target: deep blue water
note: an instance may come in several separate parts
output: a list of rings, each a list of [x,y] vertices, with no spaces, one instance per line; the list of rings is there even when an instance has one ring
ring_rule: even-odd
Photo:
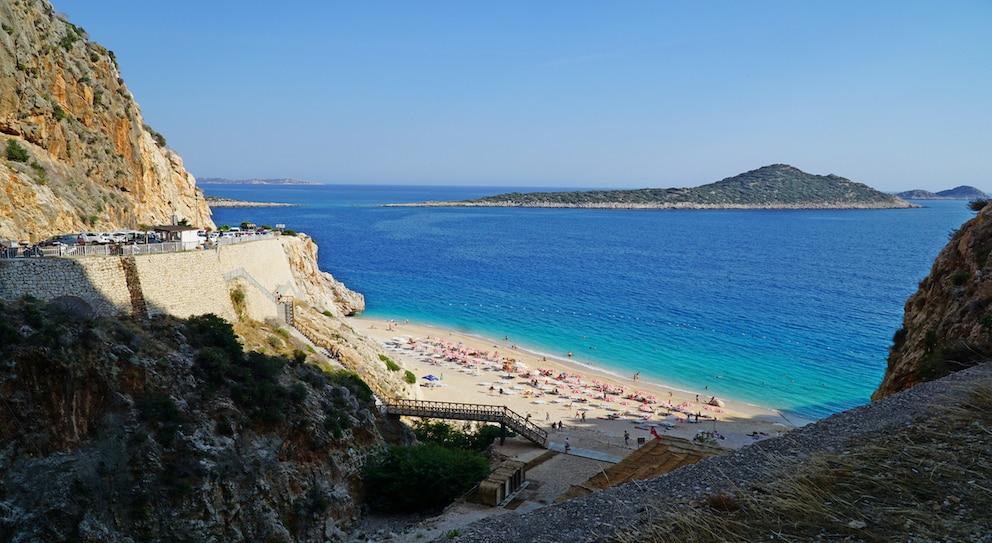
[[[319,243],[319,267],[366,296],[367,315],[433,324],[489,337],[509,336],[512,342],[559,357],[573,351],[577,360],[628,376],[639,370],[643,379],[661,381],[690,391],[733,398],[815,419],[865,403],[882,378],[891,337],[901,325],[903,305],[948,239],[948,233],[973,215],[962,201],[928,201],[925,209],[864,211],[657,211],[473,208],[390,208],[374,204],[469,198],[514,190],[507,187],[352,186],[340,185],[279,187],[205,185],[205,193],[239,199],[304,203],[298,208],[215,209],[214,223],[235,225],[244,220],[307,232]]]

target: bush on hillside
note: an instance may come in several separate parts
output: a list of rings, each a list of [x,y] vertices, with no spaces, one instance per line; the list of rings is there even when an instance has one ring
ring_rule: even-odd
[[[489,474],[489,463],[485,457],[477,453],[465,450],[449,449],[433,443],[410,447],[392,446],[379,458],[366,468],[363,480],[366,484],[367,502],[375,510],[386,512],[416,512],[440,510],[472,487]]]
[[[28,151],[15,140],[8,140],[5,151],[7,160],[18,162],[27,162],[29,157]]]
[[[413,424],[413,431],[418,440],[425,443],[433,443],[449,449],[460,449],[481,452],[485,451],[501,433],[501,429],[497,426],[485,424],[472,430],[470,423],[465,423],[460,429],[450,422],[427,419],[420,419]]]

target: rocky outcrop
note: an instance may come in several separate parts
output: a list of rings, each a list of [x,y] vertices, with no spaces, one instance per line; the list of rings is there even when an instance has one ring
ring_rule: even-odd
[[[336,317],[356,315],[365,309],[364,295],[351,290],[328,273],[321,271],[318,266],[317,254],[318,246],[309,236],[299,234],[295,236],[282,236],[281,238],[295,281],[310,305],[329,311]]]
[[[4,411],[0,425],[0,541],[314,541],[339,540],[349,523],[360,514],[362,463],[384,447],[384,434],[402,434],[393,421],[380,418],[366,387],[348,373],[325,373],[312,365],[265,355],[231,355],[242,348],[225,322],[204,316],[185,322],[167,316],[145,321],[87,316],[68,304],[27,300],[0,303],[0,356],[0,394]]]
[[[871,398],[877,400],[925,381],[933,380],[992,358],[992,260],[992,206],[987,206],[952,234],[951,240],[938,255],[928,276],[920,282],[918,291],[909,297],[905,305],[903,325],[894,336],[883,381]]]
[[[0,238],[39,240],[54,234],[93,229],[103,231],[169,223],[173,217],[197,226],[212,227],[210,211],[179,156],[165,146],[165,139],[144,124],[139,107],[121,78],[113,53],[89,39],[84,30],[59,17],[47,0],[0,2],[0,159]]]

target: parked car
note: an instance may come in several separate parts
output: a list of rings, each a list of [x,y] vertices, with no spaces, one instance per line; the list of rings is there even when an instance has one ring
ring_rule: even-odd
[[[85,244],[107,244],[111,243],[111,239],[107,233],[88,232],[84,232],[79,235],[83,240]]]
[[[38,244],[44,247],[51,246],[57,246],[61,245],[68,246],[74,246],[79,243],[79,239],[77,235],[56,235]]]
[[[131,243],[137,243],[139,238],[141,238],[145,235],[141,232],[133,230],[123,230],[121,231],[117,231],[111,234],[110,237],[114,243],[122,244]]]

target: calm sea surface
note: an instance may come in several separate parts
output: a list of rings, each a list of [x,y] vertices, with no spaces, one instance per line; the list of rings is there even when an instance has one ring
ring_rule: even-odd
[[[892,334],[901,326],[903,306],[954,229],[973,215],[962,201],[931,201],[925,209],[862,211],[657,211],[473,208],[388,208],[376,204],[472,198],[515,190],[508,187],[369,186],[330,185],[285,187],[204,185],[206,194],[246,200],[302,203],[302,208],[215,209],[214,223],[236,225],[243,221],[286,227],[309,234],[319,243],[319,267],[366,297],[368,317],[405,319],[510,341],[557,357],[573,351],[574,359],[627,377],[639,371],[642,379],[660,381],[690,391],[737,399],[815,420],[866,402],[883,375]]]

